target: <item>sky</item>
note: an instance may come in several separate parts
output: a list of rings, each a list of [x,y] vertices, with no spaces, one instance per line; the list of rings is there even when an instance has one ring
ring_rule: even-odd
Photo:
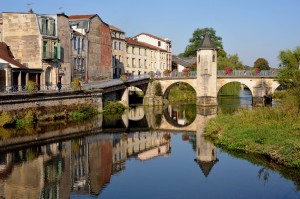
[[[252,66],[257,58],[265,58],[269,63],[271,67],[278,67],[279,64],[278,55],[280,51],[289,49],[293,50],[296,46],[300,46],[300,0],[146,0],[47,0],[0,0],[0,12],[27,12],[31,7],[36,14],[54,14],[63,12],[67,15],[82,14],[98,14],[102,20],[121,29],[126,32],[126,37],[132,37],[143,32],[152,34],[162,38],[168,38],[172,40],[172,46],[173,54],[176,55],[183,52],[188,44],[193,32],[198,28],[203,28],[210,27],[216,30],[216,34],[222,38],[224,50],[229,54],[237,54],[244,65]]]

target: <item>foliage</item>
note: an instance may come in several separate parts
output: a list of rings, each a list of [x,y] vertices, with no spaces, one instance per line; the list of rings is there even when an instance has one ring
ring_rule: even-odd
[[[91,118],[97,114],[98,112],[94,107],[88,106],[83,106],[85,107],[80,107],[78,111],[73,112],[72,117],[75,120],[85,120]]]
[[[14,122],[16,128],[18,129],[28,127],[33,125],[34,121],[34,115],[32,111],[27,111],[27,112],[24,117],[20,119],[21,118],[16,118]]]
[[[287,89],[289,94],[293,95],[297,100],[298,98],[297,104],[298,102],[298,107],[300,107],[300,91],[299,93],[300,87],[300,72],[299,68],[300,60],[300,47],[296,47],[294,50],[290,50],[282,51],[280,52],[278,57],[281,62],[281,67],[278,73],[277,80],[280,84],[282,86]]]
[[[254,68],[256,68],[260,70],[270,70],[270,68],[269,64],[267,60],[263,58],[258,58],[254,63]]]
[[[228,67],[226,67],[225,69],[224,67],[225,74],[231,74],[232,73],[232,69]]]
[[[164,76],[168,76],[171,72],[171,70],[167,69],[166,68],[163,72]]]
[[[32,92],[35,90],[35,82],[34,82],[30,80],[29,80],[26,85],[26,90],[31,93]]]
[[[238,54],[235,54],[226,56],[221,57],[223,56],[218,56],[218,62],[217,64],[218,70],[222,70],[226,68],[227,67],[228,67],[234,70],[239,70],[244,69],[243,63],[239,60]]]
[[[12,116],[6,112],[2,112],[0,116],[0,127],[2,127],[6,125],[7,124],[11,123],[13,120]]]
[[[77,90],[81,90],[81,84],[79,78],[75,77],[71,83],[71,87],[73,91]]]
[[[108,102],[104,107],[104,113],[109,115],[110,114],[120,114],[124,112],[126,108],[122,103],[116,102]]]
[[[225,85],[220,89],[219,94],[219,95],[228,96],[239,96],[241,87],[240,89],[241,84],[238,82],[233,82],[229,83]]]
[[[125,82],[129,79],[128,78],[126,74],[122,74],[120,77],[121,81]]]
[[[197,71],[197,65],[192,65],[189,67],[190,71]]]
[[[163,95],[162,90],[161,83],[160,82],[156,82],[155,85],[155,96],[162,96]]]
[[[197,28],[193,33],[193,34],[192,38],[189,39],[189,43],[185,49],[184,53],[179,55],[181,57],[191,57],[196,56],[198,47],[201,43],[203,39],[205,34],[208,33],[211,39],[214,44],[219,50],[219,56],[224,57],[222,56],[226,56],[226,52],[223,49],[222,38],[216,35],[216,31],[212,28],[201,28],[203,29]]]
[[[287,91],[275,91],[272,96],[273,99],[283,99],[287,97]]]
[[[179,83],[179,84],[175,86],[170,90],[168,98],[170,103],[175,104],[195,104],[196,102],[196,92],[193,87],[185,83]]]
[[[253,110],[244,109],[237,112],[233,115],[227,115],[219,114],[217,118],[210,120],[206,125],[205,130],[205,134],[209,137],[213,139],[215,144],[229,150],[234,150],[243,151],[247,153],[262,154],[268,157],[274,161],[289,167],[293,167],[300,168],[300,121],[299,107],[297,105],[297,99],[292,94],[288,98],[284,99],[281,106],[271,108],[267,107]]]

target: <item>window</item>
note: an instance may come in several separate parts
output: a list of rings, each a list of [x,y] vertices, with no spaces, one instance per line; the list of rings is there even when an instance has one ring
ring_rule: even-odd
[[[114,67],[115,65],[114,66],[115,63],[115,56],[112,56],[112,61]]]
[[[113,57],[115,57],[114,61],[115,61],[114,65],[117,66],[118,61],[116,55]]]
[[[212,60],[212,62],[215,62],[215,55],[213,55]]]
[[[135,50],[134,46],[132,49],[132,54],[134,54]]]
[[[158,45],[160,48],[161,45],[161,41],[158,41]]]
[[[74,70],[77,70],[77,60],[78,59],[74,58]]]
[[[74,48],[76,51],[76,41],[77,41],[75,36],[73,40],[74,42]]]
[[[119,50],[122,50],[122,44],[123,43],[119,42]]]
[[[78,38],[78,39],[77,43],[78,41],[77,49],[78,55],[80,52],[80,38]]]
[[[115,40],[114,44],[114,48],[116,51],[117,47],[117,42]]]
[[[84,39],[82,39],[82,50],[84,50]]]

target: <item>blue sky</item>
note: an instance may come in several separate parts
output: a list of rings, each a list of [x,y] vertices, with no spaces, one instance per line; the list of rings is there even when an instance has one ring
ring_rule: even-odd
[[[252,66],[256,59],[262,57],[268,60],[271,67],[277,67],[279,63],[277,57],[280,50],[293,49],[300,44],[300,0],[204,0],[108,0],[0,0],[0,12],[26,12],[30,6],[37,14],[49,14],[58,13],[62,11],[67,15],[80,14],[98,14],[106,23],[114,25],[126,32],[126,36],[129,37],[136,35],[142,32],[150,33],[163,38],[169,38],[172,40],[173,54],[178,54],[184,51],[189,39],[196,28],[213,27],[216,31],[217,35],[223,37],[223,45],[226,52],[230,54],[237,53],[244,64]]]

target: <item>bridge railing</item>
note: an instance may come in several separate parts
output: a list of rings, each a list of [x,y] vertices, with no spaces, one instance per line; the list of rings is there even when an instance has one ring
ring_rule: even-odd
[[[263,70],[259,71],[249,70],[233,70],[230,74],[230,72],[225,73],[227,72],[224,70],[218,70],[217,72],[217,76],[220,77],[226,77],[230,76],[235,77],[239,77],[243,76],[248,77],[273,77],[277,76],[277,71],[273,70]]]
[[[191,77],[195,77],[197,76],[197,72],[195,71],[191,71],[187,72],[171,72],[167,74],[155,75],[155,77],[160,78],[158,77],[167,78],[178,78]]]

